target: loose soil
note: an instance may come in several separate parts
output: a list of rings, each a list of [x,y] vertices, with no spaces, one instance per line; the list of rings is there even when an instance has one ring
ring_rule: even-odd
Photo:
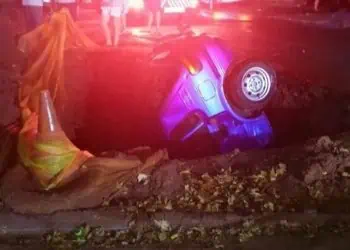
[[[191,161],[172,161],[165,163],[152,183],[159,189],[147,188],[140,184],[133,186],[131,194],[136,198],[136,203],[127,206],[131,213],[133,209],[153,212],[155,208],[169,206],[168,202],[156,199],[165,191],[167,198],[175,194],[174,189],[185,190],[180,196],[175,196],[176,205],[180,209],[211,212],[232,210],[244,216],[247,212],[243,196],[235,202],[230,195],[239,188],[240,184],[250,186],[242,176],[246,174],[254,175],[257,181],[253,186],[260,189],[245,189],[244,195],[248,195],[249,214],[273,213],[277,211],[297,211],[314,215],[320,212],[348,213],[349,209],[348,205],[349,193],[348,169],[350,140],[349,134],[339,135],[333,138],[323,137],[306,145],[300,142],[312,137],[349,131],[350,126],[348,93],[333,87],[333,83],[318,85],[305,79],[301,80],[287,74],[281,76],[280,82],[284,83],[266,111],[274,127],[276,139],[274,147],[280,147],[297,143],[301,143],[289,147],[240,153],[236,152],[222,156],[208,157]],[[69,95],[71,104],[75,107],[63,120],[67,132],[72,138],[79,137],[78,128],[94,121],[93,111],[87,109],[84,104],[89,95],[85,83],[91,83],[91,79],[99,79],[91,84],[113,84],[120,95],[120,100],[104,111],[119,120],[115,142],[102,148],[102,143],[106,139],[101,134],[91,138],[89,143],[85,142],[85,146],[98,145],[94,150],[101,151],[113,148],[119,151],[144,144],[159,146],[151,138],[160,138],[154,136],[158,129],[147,124],[140,127],[133,119],[138,115],[138,121],[153,123],[152,117],[147,117],[143,112],[157,109],[166,89],[159,85],[159,81],[146,81],[137,86],[122,81],[116,85],[117,79],[108,74],[102,74],[98,77],[87,74],[86,68],[91,66],[81,64],[88,55],[84,53],[73,53],[67,63],[67,85],[75,87]],[[230,242],[229,247],[237,247],[241,249],[290,249],[294,248],[318,250],[329,249],[348,249],[348,225],[337,230],[335,235],[328,230],[303,230],[294,236],[287,232],[268,237],[265,235],[259,236],[257,229],[250,225],[249,232],[257,237],[244,243]],[[1,8],[0,33],[7,35],[2,37],[8,46],[2,52],[1,70],[3,71],[1,89],[13,88],[13,77],[20,72],[22,57],[14,48],[15,34],[22,32],[17,20],[20,16],[16,10]],[[0,241],[2,249],[27,249],[42,246],[43,241],[33,238],[19,242],[10,238]],[[169,182],[169,176],[176,177],[189,170],[194,176],[190,179],[178,178],[179,185]],[[146,87],[155,91],[160,98],[151,102],[154,92],[140,101],[138,94],[145,93]],[[158,244],[165,236],[166,242],[156,246],[165,247],[172,245],[162,232],[155,230]],[[142,112],[130,113],[124,118],[125,108],[132,100],[136,111]],[[9,102],[6,106],[16,109],[14,104],[15,94],[13,90],[13,99],[5,99],[0,96],[1,101]],[[221,172],[222,167],[228,171],[229,166],[234,170],[241,170],[240,174],[229,174]],[[12,112],[0,124],[5,125],[13,121]],[[56,246],[52,236],[44,241],[50,243],[49,250]],[[126,203],[121,197],[114,197],[114,204]],[[82,240],[86,241],[85,236],[77,239],[75,234],[73,245]],[[232,178],[238,178],[236,186],[231,187]],[[212,197],[214,188],[222,197]],[[101,126],[101,122],[106,125],[106,121],[95,121],[95,125]],[[113,66],[112,54],[106,59]],[[116,123],[110,120],[108,126],[116,127]],[[221,245],[209,244],[208,247],[221,247]],[[92,239],[98,241],[100,236],[96,234]],[[84,249],[95,249],[95,246],[88,246]],[[121,98],[132,94],[134,98]],[[211,178],[209,174],[222,174]],[[70,244],[69,239],[60,245]],[[73,118],[78,112],[82,117]],[[24,205],[16,208],[26,210]],[[259,201],[260,193],[265,198]],[[133,128],[139,127],[138,134]],[[187,181],[185,185],[181,185],[181,181]],[[46,203],[48,211],[51,203]],[[215,229],[212,237],[217,237]],[[275,199],[277,189],[277,196],[283,198]],[[5,167],[0,165],[0,171]],[[56,236],[60,242],[61,236]],[[147,136],[142,136],[147,131]],[[187,245],[182,247],[191,248]]]

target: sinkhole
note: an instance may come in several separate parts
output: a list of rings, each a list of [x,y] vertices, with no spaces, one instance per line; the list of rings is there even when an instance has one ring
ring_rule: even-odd
[[[84,104],[81,110],[84,114],[80,125],[75,130],[73,142],[79,147],[90,151],[96,154],[112,150],[123,151],[141,146],[149,146],[155,149],[160,148],[167,148],[171,157],[192,158],[221,153],[216,141],[209,136],[195,136],[187,143],[176,142],[167,140],[159,120],[159,113],[166,98],[171,91],[177,69],[161,68],[156,72],[147,71],[141,63],[135,63],[135,58],[130,58],[132,64],[125,62],[125,58],[120,58],[116,55],[96,54],[88,64],[88,70],[81,71],[83,75],[90,75],[83,84],[75,82],[85,89],[84,94],[77,89],[72,95],[79,96]],[[264,111],[273,129],[273,139],[267,147],[281,147],[296,143],[300,143],[309,138],[325,135],[331,135],[345,131],[350,128],[350,98],[346,94],[337,92],[325,87],[299,80],[287,75],[279,75],[278,76],[278,90]]]

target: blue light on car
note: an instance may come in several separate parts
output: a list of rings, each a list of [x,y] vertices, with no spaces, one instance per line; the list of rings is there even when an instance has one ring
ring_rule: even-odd
[[[181,88],[179,91],[179,93],[183,102],[186,107],[190,110],[192,105],[193,105],[194,101],[193,101],[191,96],[188,91],[184,88]]]
[[[265,115],[261,115],[259,119],[258,119],[254,122],[250,122],[244,123],[244,127],[246,132],[248,136],[254,138],[256,141],[258,145],[262,147],[267,145],[271,142],[273,135],[273,131],[271,126],[266,116]]]
[[[217,114],[225,110],[220,99],[218,96],[218,89],[220,81],[212,71],[208,70],[209,64],[203,60],[202,62],[203,68],[200,74],[193,76],[191,80],[193,81],[194,89],[190,94],[194,97],[195,95],[198,99],[197,106],[200,102],[202,107],[206,109],[206,113],[210,116]]]
[[[216,96],[216,91],[215,87],[212,82],[212,81],[208,79],[198,84],[198,90],[201,96],[204,101],[208,101]]]
[[[196,134],[204,131],[218,140],[221,152],[227,152],[235,148],[241,148],[243,149],[265,147],[271,141],[273,132],[268,119],[263,113],[256,117],[252,118],[241,117],[235,110],[231,109],[225,97],[224,90],[222,86],[223,77],[227,69],[235,59],[234,55],[221,43],[213,39],[207,38],[202,41],[203,47],[199,47],[201,51],[196,51],[182,59],[183,68],[177,81],[168,97],[165,101],[161,113],[161,120],[165,134],[171,139],[175,133],[178,139],[185,142]],[[193,123],[189,117],[193,117],[196,112],[200,113],[200,119]]]

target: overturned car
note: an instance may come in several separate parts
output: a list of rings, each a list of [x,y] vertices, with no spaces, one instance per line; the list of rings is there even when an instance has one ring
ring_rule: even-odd
[[[179,74],[176,81],[162,106],[160,114],[160,120],[167,140],[175,141],[185,144],[193,138],[198,137],[210,137],[217,144],[220,152],[226,152],[238,148],[243,149],[265,147],[270,143],[273,137],[272,128],[263,110],[275,92],[277,83],[275,70],[266,63],[258,59],[250,58],[240,59],[239,55],[227,48],[221,40],[204,35],[198,35],[190,34],[179,36],[164,42],[155,48],[152,54],[152,63],[161,64],[173,63],[180,67]]]
[[[276,91],[277,85],[275,69],[260,57],[251,57],[240,51],[228,48],[223,40],[204,35],[198,35],[187,32],[154,39],[148,38],[148,48],[146,53],[146,45],[139,46],[141,52],[136,52],[132,55],[123,49],[112,53],[108,51],[89,56],[92,64],[89,68],[94,76],[89,88],[88,109],[89,114],[84,123],[88,127],[81,130],[82,146],[95,147],[97,151],[104,151],[114,148],[125,149],[142,145],[149,145],[153,147],[167,147],[172,155],[187,153],[191,156],[230,151],[236,148],[243,149],[260,148],[269,145],[273,138],[273,130],[264,110]]]

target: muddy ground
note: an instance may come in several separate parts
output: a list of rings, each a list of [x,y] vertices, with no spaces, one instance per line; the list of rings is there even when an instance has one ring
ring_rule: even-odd
[[[139,82],[137,86],[130,81],[126,82],[118,80],[118,85],[115,79],[123,79],[123,74],[128,71],[126,66],[122,72],[113,72],[117,77],[111,75],[116,60],[113,53],[106,57],[102,54],[89,54],[72,52],[66,56],[70,59],[67,64],[67,81],[69,100],[72,109],[62,117],[67,133],[81,146],[97,152],[111,149],[115,149],[119,151],[136,146],[147,144],[156,148],[162,146],[163,141],[153,139],[159,137],[159,129],[153,125],[154,119],[153,115],[158,108],[165,93],[166,88],[159,86],[160,80]],[[338,72],[335,82],[326,81],[320,84],[316,81],[317,77],[304,78],[287,72],[279,76],[279,81],[284,83],[266,111],[274,128],[276,139],[273,147],[280,147],[301,142],[312,137],[318,137],[325,134],[333,135],[350,130],[350,101],[345,70],[347,64],[342,59],[349,51],[344,47],[336,51],[344,51],[344,54],[325,53],[330,57],[323,60],[334,62],[333,56],[339,64],[329,64],[329,71]],[[1,53],[1,89],[0,94],[1,109],[8,106],[7,115],[1,115],[0,124],[5,125],[13,121],[19,115],[15,104],[16,84],[13,78],[19,73],[23,59],[21,55],[15,48],[15,35],[23,31],[18,21],[19,16],[15,9],[1,9],[0,17],[1,40],[3,45]],[[245,243],[230,242],[230,248],[235,247],[239,249],[260,249],[264,248],[281,249],[295,249],[295,248],[316,250],[331,249],[348,249],[349,238],[347,229],[336,234],[330,233],[327,228],[326,232],[319,231],[312,237],[303,230],[301,234],[291,235],[287,233],[276,236],[260,236]],[[116,92],[114,96],[110,95],[110,99],[119,98],[110,109],[105,110],[107,115],[103,117],[111,120],[102,120],[96,119],[89,105],[84,105],[90,94],[86,86],[97,86],[103,84],[110,87],[114,84]],[[0,240],[1,249],[38,249],[43,247],[43,242],[36,239],[22,240],[9,238]],[[106,131],[109,132],[111,128],[118,126],[118,131],[112,136],[112,140],[107,140],[106,134],[95,129],[107,123]],[[91,66],[84,58],[97,62],[102,59],[110,62],[108,67],[95,68]],[[145,93],[145,89],[156,89],[156,96],[160,96],[156,100],[154,93],[139,98]],[[133,107],[135,112],[123,116],[125,105]],[[200,166],[213,164],[209,158],[200,160]],[[170,243],[156,245],[162,248],[174,249],[180,246],[169,247]],[[95,88],[103,94],[110,88]],[[291,155],[287,152],[283,156],[287,163]],[[331,155],[324,154],[322,160],[332,159]],[[254,158],[255,152],[250,152],[247,156]],[[86,246],[85,249],[95,249],[95,246]],[[261,157],[261,151],[257,151],[255,155]],[[288,60],[289,55],[284,55],[283,60]],[[180,247],[189,248],[193,246],[184,245]],[[317,159],[318,151],[312,156]],[[311,59],[305,55],[304,61]],[[110,70],[108,74],[103,74],[105,70]],[[297,48],[303,48],[299,43]],[[341,162],[345,167],[347,162]],[[299,168],[294,165],[290,168]],[[47,247],[52,250],[52,245]],[[343,68],[337,67],[343,64]],[[126,96],[134,98],[123,98]],[[86,139],[88,134],[90,138]]]

